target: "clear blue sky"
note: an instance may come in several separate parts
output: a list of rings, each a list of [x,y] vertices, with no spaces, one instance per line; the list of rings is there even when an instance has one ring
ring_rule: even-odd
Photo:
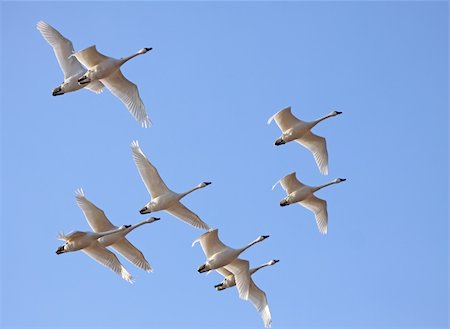
[[[108,2],[3,2],[1,6],[2,92],[1,115],[2,160],[1,267],[1,326],[14,328],[263,328],[261,319],[250,303],[239,300],[235,289],[217,293],[212,287],[223,279],[219,274],[201,275],[195,269],[205,261],[202,250],[190,244],[202,232],[184,224],[165,213],[158,213],[163,220],[134,231],[128,238],[143,251],[155,270],[149,275],[120,258],[137,280],[132,286],[79,252],[58,256],[54,253],[60,242],[55,239],[58,232],[89,228],[74,200],[74,191],[81,186],[89,199],[103,209],[115,224],[132,224],[145,218],[137,212],[148,200],[148,194],[136,170],[129,145],[135,138],[171,188],[181,192],[207,180],[214,184],[187,196],[184,202],[212,227],[219,227],[222,241],[237,248],[266,233],[271,237],[242,255],[255,266],[277,257],[281,262],[254,275],[255,282],[267,293],[273,318],[273,328],[447,328],[449,322],[448,127],[448,2],[217,2],[134,2],[130,3]],[[52,98],[51,91],[63,78],[52,51],[34,26],[40,19],[50,23],[81,49],[94,44],[104,54],[120,58],[148,46],[154,50],[125,64],[123,74],[138,85],[154,127],[142,129],[109,90],[98,96],[85,90]],[[297,116],[309,121],[337,109],[345,114],[317,125],[314,133],[327,137],[330,165],[329,177],[321,176],[310,153],[298,145],[272,146],[280,133],[276,125],[265,125],[270,115],[290,104]],[[312,213],[297,205],[281,208],[278,204],[284,193],[280,188],[270,191],[274,182],[294,170],[305,184],[318,185],[341,176],[349,180],[316,193],[328,201],[329,235],[319,235]]]

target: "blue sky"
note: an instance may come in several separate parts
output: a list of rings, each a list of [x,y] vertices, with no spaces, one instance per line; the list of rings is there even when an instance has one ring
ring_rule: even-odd
[[[171,189],[181,192],[207,180],[213,184],[186,197],[184,202],[212,227],[218,227],[223,242],[237,248],[266,233],[271,237],[242,254],[255,266],[274,258],[282,260],[275,266],[258,272],[253,279],[267,294],[275,328],[447,328],[449,323],[448,128],[448,2],[131,2],[1,2],[2,61],[1,149],[2,153],[1,280],[2,286],[1,325],[5,328],[262,328],[262,322],[252,304],[239,300],[235,289],[217,293],[212,287],[223,279],[219,274],[201,275],[195,269],[205,261],[200,247],[191,248],[192,241],[202,233],[161,212],[161,221],[132,232],[128,238],[143,251],[155,270],[149,275],[120,258],[137,280],[132,286],[79,252],[56,256],[58,231],[87,230],[88,226],[74,199],[74,191],[81,186],[89,199],[103,209],[114,224],[131,224],[146,218],[137,212],[149,199],[133,162],[129,143],[136,139]],[[154,126],[143,130],[108,90],[99,96],[84,90],[54,98],[50,91],[63,80],[52,50],[34,27],[39,20],[47,21],[81,49],[96,44],[99,51],[112,57],[122,57],[148,46],[154,50],[127,63],[122,70],[126,77],[137,84]],[[272,114],[288,105],[303,120],[313,120],[335,109],[345,114],[322,122],[313,132],[328,139],[330,176],[321,176],[310,153],[298,145],[272,146],[280,133],[276,125],[265,125]],[[306,185],[319,185],[340,176],[349,180],[316,193],[328,201],[329,235],[319,235],[312,213],[299,206],[278,207],[284,194],[280,187],[271,192],[272,184],[293,170]]]

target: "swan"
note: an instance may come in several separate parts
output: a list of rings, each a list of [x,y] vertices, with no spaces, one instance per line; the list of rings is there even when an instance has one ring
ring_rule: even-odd
[[[296,173],[293,172],[281,179],[272,186],[272,191],[279,182],[287,194],[285,198],[280,201],[280,206],[286,206],[294,203],[298,203],[314,213],[318,228],[321,234],[327,234],[328,219],[327,206],[327,202],[315,196],[313,193],[329,185],[340,183],[347,180],[342,178],[338,178],[328,183],[318,186],[308,186],[300,182],[296,177]]]
[[[274,144],[277,146],[296,140],[295,141],[311,151],[318,167],[321,173],[328,176],[328,155],[325,138],[313,134],[310,130],[320,122],[328,118],[342,114],[342,112],[334,111],[314,121],[308,122],[300,120],[293,115],[291,111],[291,107],[284,108],[286,109],[281,110],[268,119],[268,124],[270,124],[274,119],[282,132],[281,137],[276,140]]]
[[[146,214],[157,211],[164,210],[176,217],[195,227],[208,230],[209,226],[200,219],[199,216],[194,213],[182,204],[180,200],[187,195],[195,190],[203,188],[212,183],[210,182],[203,182],[191,189],[183,193],[177,193],[170,190],[161,178],[157,170],[150,162],[140,148],[138,141],[133,141],[131,144],[133,158],[142,179],[152,199],[140,210],[140,214]]]
[[[125,78],[120,69],[123,64],[135,57],[146,53],[153,48],[144,48],[135,53],[130,56],[118,59],[108,57],[98,52],[95,45],[70,55],[76,57],[83,65],[87,67],[88,71],[78,79],[78,84],[83,85],[96,81],[100,81],[110,90],[112,94],[119,98],[133,116],[142,126],[146,128],[152,124],[146,112],[145,107],[140,97],[138,89],[136,85]]]
[[[130,225],[129,227],[122,231],[99,238],[98,240],[103,247],[111,246],[113,248],[134,265],[148,272],[152,272],[152,268],[144,256],[143,253],[127,240],[125,236],[133,230],[142,225],[152,223],[161,219],[153,217],[151,217],[134,225]],[[86,198],[82,189],[78,189],[76,192],[76,202],[83,212],[88,223],[94,232],[101,232],[116,229],[117,227],[112,224],[106,216],[103,210],[97,207]]]
[[[271,325],[271,315],[266,296],[265,292],[258,287],[254,282],[251,277],[255,272],[262,268],[276,264],[280,260],[272,260],[268,262],[255,268],[249,270],[250,281],[249,290],[249,298],[252,303],[260,314],[266,328],[269,328]],[[219,291],[221,291],[236,285],[234,275],[223,267],[216,270],[226,278],[220,283],[214,287]],[[248,263],[243,266],[247,267]]]
[[[129,225],[124,225],[119,228],[113,230],[102,232],[73,231],[66,235],[62,231],[57,238],[65,242],[65,244],[57,248],[56,252],[57,256],[63,253],[72,252],[80,250],[96,261],[104,266],[109,268],[120,276],[125,280],[133,284],[133,279],[131,275],[123,266],[118,259],[116,255],[104,247],[98,240],[103,237],[124,231],[131,226]]]
[[[218,236],[218,229],[213,229],[203,234],[193,242],[192,246],[199,242],[207,258],[206,262],[197,269],[199,273],[207,272],[213,270],[223,267],[234,275],[239,295],[241,299],[247,300],[249,296],[250,282],[249,266],[248,262],[237,258],[240,254],[253,245],[262,241],[263,241],[270,236],[264,235],[260,236],[252,242],[241,248],[236,249],[228,247],[221,242]]]
[[[94,81],[86,85],[80,85],[77,80],[82,77],[87,71],[75,57],[69,57],[74,51],[72,42],[64,37],[63,35],[50,25],[43,21],[39,21],[36,26],[43,37],[50,45],[53,49],[61,69],[64,75],[64,82],[52,90],[52,95],[55,96],[61,95],[81,89],[84,87],[96,93],[101,93],[104,86],[100,81]]]

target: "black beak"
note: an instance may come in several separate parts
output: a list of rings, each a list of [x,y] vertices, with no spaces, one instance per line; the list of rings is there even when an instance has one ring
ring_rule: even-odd
[[[154,221],[157,221],[161,219],[159,218],[154,217]]]
[[[285,144],[285,141],[281,138],[280,138],[276,140],[274,144],[275,145],[277,146]]]
[[[344,113],[342,112],[336,111],[337,115]]]
[[[206,265],[205,264],[201,265],[198,269],[198,272],[201,273],[205,272]]]
[[[274,260],[274,263],[277,263],[281,260]]]
[[[64,93],[65,92],[61,92],[61,87],[59,87],[55,88],[52,92],[53,97],[54,96],[63,95]]]
[[[210,185],[212,183],[210,182],[204,182],[205,185]]]
[[[131,227],[131,225],[124,225],[125,228],[127,228]]]
[[[149,51],[153,49],[151,48],[146,48],[145,47],[146,51]]]
[[[215,289],[216,287],[216,289],[223,286],[223,283],[221,283],[214,286]]]
[[[60,246],[60,248],[59,246],[56,252],[57,256],[58,255],[62,253],[64,253],[64,246]]]
[[[283,207],[288,205],[288,204],[286,200],[282,200],[280,203],[280,206]]]
[[[265,239],[269,237],[269,235],[263,235],[262,237]]]
[[[341,181],[346,181],[347,179],[340,178]]]

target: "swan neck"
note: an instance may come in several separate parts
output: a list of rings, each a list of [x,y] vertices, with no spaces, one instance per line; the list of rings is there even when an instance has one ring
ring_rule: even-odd
[[[141,54],[139,53],[135,53],[129,56],[125,57],[124,57],[120,59],[121,63],[121,65],[122,65],[131,59]]]
[[[330,181],[332,182],[329,182],[325,184],[318,186],[314,189],[314,192],[319,190],[330,185],[332,185],[336,183],[335,181]]]
[[[95,233],[97,234],[99,238],[105,236],[120,232],[126,230],[122,227],[120,227],[118,228],[113,230],[102,232]]]
[[[247,245],[240,249],[238,249],[240,254],[241,253],[243,252],[249,248],[253,245],[259,242],[261,242],[257,239],[253,241]]]
[[[321,122],[322,121],[333,116],[333,114],[331,113],[329,114],[328,114],[312,122],[313,127],[314,126]]]
[[[250,273],[251,275],[258,271],[259,270],[267,266],[269,266],[269,264],[267,263],[265,264],[264,264],[252,269],[250,269]]]
[[[197,186],[185,192],[178,194],[180,195],[180,199],[191,193],[196,190],[200,188],[201,187]]]
[[[145,221],[142,221],[138,223],[131,226],[124,230],[124,235],[128,234],[128,233],[137,228],[149,222],[146,221],[148,220],[143,220]]]

